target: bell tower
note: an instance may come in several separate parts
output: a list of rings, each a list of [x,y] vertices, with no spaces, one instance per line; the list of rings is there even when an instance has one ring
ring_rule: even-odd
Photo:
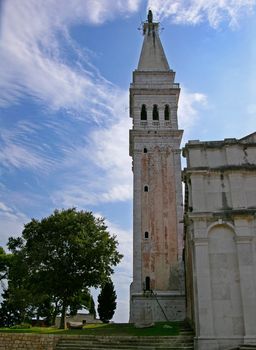
[[[130,290],[130,322],[139,323],[150,323],[156,321],[181,320],[185,319],[185,297],[184,297],[182,252],[183,248],[183,219],[181,173],[180,152],[180,144],[183,131],[178,129],[177,112],[180,89],[179,84],[175,83],[175,72],[170,69],[159,36],[159,23],[153,21],[153,13],[149,10],[147,21],[143,25],[144,40],[137,69],[133,73],[133,80],[130,87],[130,116],[133,120],[133,127],[130,131],[130,155],[133,161],[133,280]]]

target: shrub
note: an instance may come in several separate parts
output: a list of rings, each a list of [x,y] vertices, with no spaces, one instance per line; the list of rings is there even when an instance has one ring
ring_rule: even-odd
[[[31,324],[27,323],[23,323],[9,327],[12,329],[27,329],[32,327]]]

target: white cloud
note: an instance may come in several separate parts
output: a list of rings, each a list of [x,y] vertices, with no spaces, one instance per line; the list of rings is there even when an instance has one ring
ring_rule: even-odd
[[[65,185],[52,195],[53,203],[61,203],[66,206],[75,206],[84,207],[88,205],[95,205],[101,203],[108,203],[128,200],[132,199],[132,180],[131,159],[129,156],[129,130],[131,127],[131,121],[128,115],[128,93],[120,91],[118,98],[116,98],[113,107],[114,114],[117,116],[117,120],[110,122],[108,126],[96,129],[89,135],[89,139],[84,140],[83,144],[75,148],[66,148],[66,157],[63,165],[67,168],[77,169],[72,177],[68,171],[68,181],[64,181]]]
[[[0,202],[0,223],[1,221],[0,230],[0,246],[5,246],[7,243],[9,237],[12,236],[17,236],[21,235],[22,230],[25,223],[28,222],[28,218],[22,212],[18,212],[18,211],[8,206],[3,202]]]
[[[120,92],[117,104],[113,108],[119,119],[105,127],[96,129],[91,133],[89,141],[85,140],[83,145],[76,148],[71,148],[66,150],[65,167],[76,169],[73,173],[73,177],[68,171],[68,177],[63,186],[57,191],[52,196],[54,203],[61,203],[67,207],[72,206],[85,207],[88,205],[96,205],[102,203],[110,203],[122,201],[131,200],[133,195],[132,182],[131,158],[129,155],[129,130],[131,127],[131,121],[126,110],[128,102],[128,94]],[[207,98],[203,93],[195,92],[191,92],[182,86],[181,91],[178,114],[180,128],[185,129],[187,136],[199,117],[199,109],[207,107]]]
[[[17,0],[10,0],[4,4],[2,39],[2,67],[0,80],[2,85],[2,102],[8,103],[23,95],[24,92],[46,103],[55,109],[61,108],[72,109],[80,112],[86,108],[90,110],[89,116],[101,121],[104,115],[104,127],[93,131],[88,139],[78,145],[71,145],[68,139],[62,145],[63,154],[59,154],[57,163],[55,156],[51,155],[47,144],[37,144],[36,139],[32,140],[32,134],[38,132],[30,125],[20,124],[9,133],[2,129],[1,136],[3,145],[0,160],[6,166],[20,168],[28,168],[46,170],[57,166],[63,170],[61,175],[63,186],[52,195],[55,204],[59,205],[83,207],[90,204],[124,201],[132,199],[132,182],[131,159],[128,154],[129,148],[128,131],[131,124],[128,114],[128,93],[118,89],[104,79],[88,61],[85,52],[84,67],[70,67],[60,53],[60,38],[65,38],[69,46],[75,45],[69,37],[68,30],[72,24],[81,22],[100,23],[119,13],[125,15],[137,10],[140,1],[131,0],[127,3],[123,1],[110,1],[106,2],[74,0],[64,4],[59,0],[55,1],[51,0],[42,1],[28,0],[21,2]],[[191,93],[182,88],[179,112],[181,126],[187,129],[191,126],[197,117],[197,107],[206,102],[205,95],[198,93]],[[81,59],[82,55],[78,48],[74,48]],[[110,107],[109,101],[114,102]]]
[[[109,221],[110,220],[104,220],[107,226],[110,233],[116,235],[119,243],[118,250],[122,255],[123,253],[123,258],[114,271],[112,278],[117,295],[117,308],[113,320],[116,322],[128,322],[129,314],[129,297],[130,284],[132,281],[132,231],[122,229],[119,225]],[[97,297],[99,293],[99,290],[94,290],[92,290],[97,309]],[[101,213],[96,213],[95,216],[98,217],[102,217]]]
[[[128,322],[129,308],[129,292],[130,284],[132,280],[132,231],[123,229],[118,225],[107,220],[106,219],[106,223],[110,232],[116,235],[119,243],[118,251],[123,254],[123,258],[120,263],[115,269],[115,272],[113,276],[113,281],[116,289],[117,295],[117,309],[114,318],[115,322]]]
[[[40,126],[32,123],[20,120],[16,125],[9,128],[5,127],[0,130],[0,146],[1,144],[0,162],[1,166],[7,168],[27,168],[37,170],[44,172],[53,167],[54,163],[54,158],[50,156],[48,146],[44,146],[37,142],[41,130]]]
[[[119,247],[118,248],[119,252],[123,254],[124,258],[122,259],[123,269],[129,271],[129,277],[131,277],[130,271],[131,271],[132,248],[132,232],[127,230],[122,229],[119,225],[109,221],[110,220],[105,220],[107,227],[108,225],[108,230],[112,233],[110,234],[115,234],[119,243]]]
[[[7,213],[8,213],[12,212],[11,208],[10,208],[2,202],[0,202],[0,211]]]
[[[31,96],[35,99],[41,101],[54,110],[62,108],[76,112],[89,111],[90,119],[98,120],[105,114],[111,115],[112,110],[108,102],[116,97],[116,88],[99,74],[88,58],[89,54],[85,48],[82,54],[69,35],[69,27],[75,24],[84,23],[99,24],[117,15],[127,15],[137,10],[140,1],[130,0],[127,5],[126,1],[111,1],[103,2],[99,0],[92,1],[74,0],[63,3],[61,0],[22,0],[11,0],[3,3],[0,59],[2,68],[0,74],[0,105],[5,106],[11,103],[16,103],[25,95]],[[74,55],[78,55],[79,59],[69,63],[65,57],[63,47],[66,43]]]
[[[2,148],[0,158],[1,163],[5,166],[9,167],[10,166],[18,168],[27,168],[25,167],[34,168],[39,168],[44,169],[45,161],[37,157],[38,156],[29,150],[23,147],[12,144],[11,144]]]
[[[86,2],[82,1],[78,1],[81,13],[83,13],[90,22],[97,24],[103,23],[105,21],[111,19],[117,15],[128,15],[133,12],[137,11],[141,0],[118,0],[120,1],[112,0],[105,1],[99,0],[87,0]]]
[[[186,130],[187,134],[194,125],[198,119],[198,109],[207,106],[207,97],[205,94],[197,92],[190,92],[186,87],[182,86],[181,89],[180,99],[179,104],[179,124],[181,128]]]
[[[256,0],[176,0],[172,1],[168,0],[148,0],[148,7],[151,8],[156,18],[161,21],[166,18],[170,17],[175,23],[190,24],[195,24],[200,23],[206,20],[209,22],[212,27],[218,27],[221,22],[226,21],[228,22],[230,26],[236,26],[238,23],[242,15],[252,13],[256,4]]]
[[[122,116],[118,121],[111,126],[107,128],[96,130],[91,134],[91,144],[88,151],[88,157],[103,171],[106,182],[106,190],[102,193],[102,201],[107,202],[122,200],[128,200],[132,198],[132,182],[131,159],[129,156],[129,130],[131,127],[131,122],[127,114],[124,110],[118,114]],[[123,106],[128,103],[128,97],[125,93],[124,97],[125,99]]]

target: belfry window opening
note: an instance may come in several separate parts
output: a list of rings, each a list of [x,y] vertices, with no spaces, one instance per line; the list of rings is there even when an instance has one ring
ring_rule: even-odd
[[[141,120],[147,120],[147,113],[146,106],[144,103],[141,108]]]
[[[144,186],[144,192],[148,192],[148,186],[146,186],[148,185]]]
[[[159,116],[158,107],[155,103],[153,106],[153,120],[159,120]]]
[[[164,114],[164,119],[167,121],[171,120],[170,119],[170,112],[169,105],[167,104],[165,105]]]

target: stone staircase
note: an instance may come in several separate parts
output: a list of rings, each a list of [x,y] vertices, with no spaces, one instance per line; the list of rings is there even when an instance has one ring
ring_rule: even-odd
[[[231,350],[256,350],[256,344],[252,345],[254,344],[244,344],[242,345],[241,345],[238,347],[230,349]]]
[[[193,334],[181,334],[178,336],[163,336],[159,337],[147,336],[82,336],[74,336],[70,335],[64,336],[60,339],[55,349],[58,350],[127,350],[177,350],[181,349],[186,350],[194,350],[193,341]]]

